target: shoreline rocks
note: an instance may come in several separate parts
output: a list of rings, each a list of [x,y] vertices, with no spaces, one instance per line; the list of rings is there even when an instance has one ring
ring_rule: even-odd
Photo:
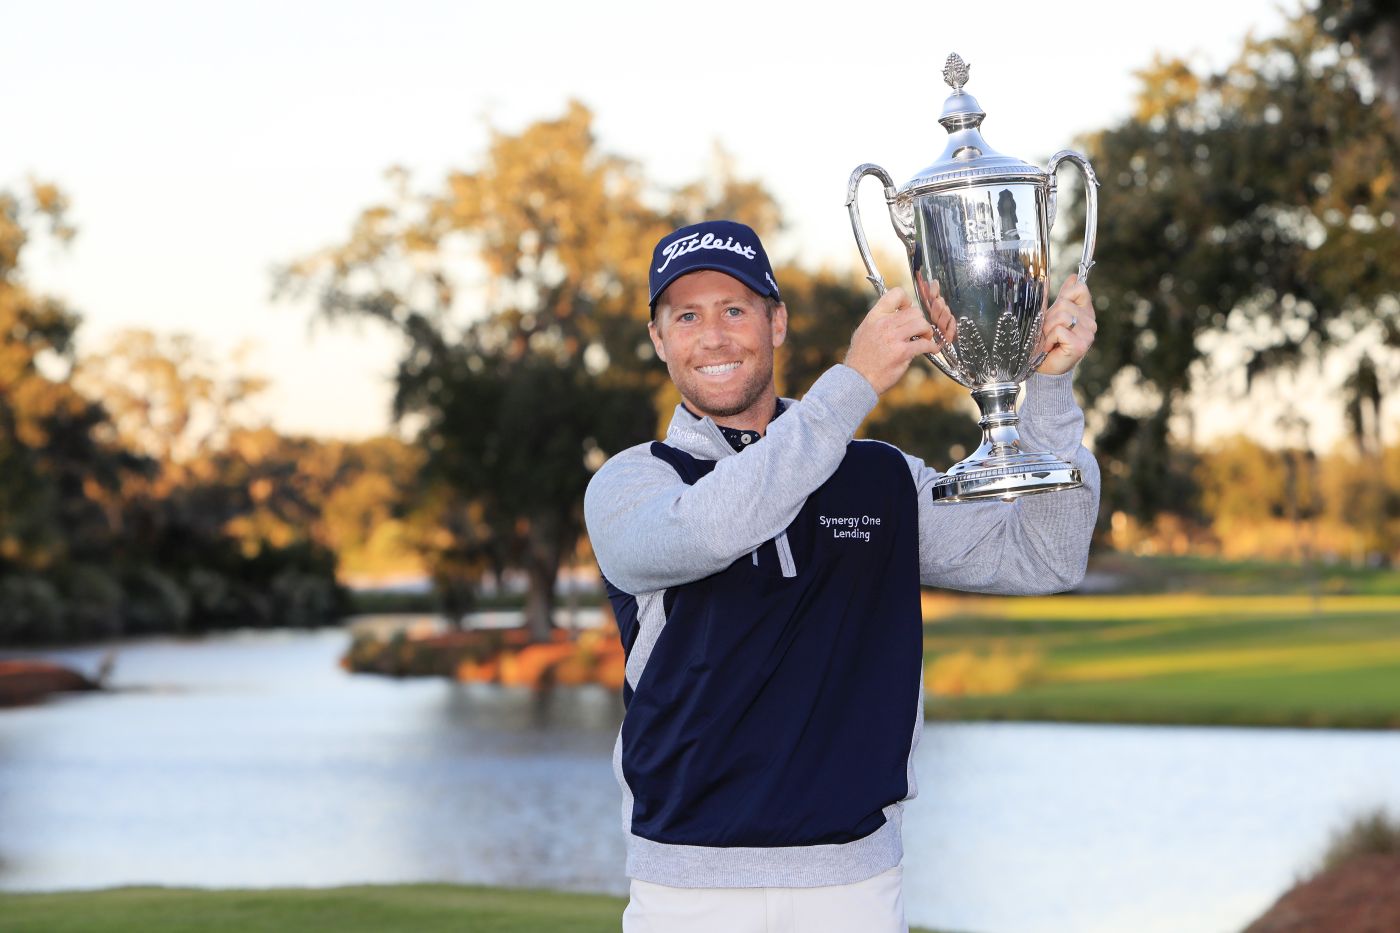
[[[1294,886],[1246,929],[1244,933],[1310,933],[1314,931],[1333,931],[1349,933],[1393,933],[1400,928],[1400,855],[1389,853],[1369,853],[1354,856],[1327,870]]]
[[[24,705],[38,702],[50,694],[58,692],[100,690],[99,684],[80,673],[57,664],[41,661],[17,660],[0,660],[0,707]]]
[[[421,634],[400,631],[385,639],[369,634],[356,635],[341,665],[351,672],[406,676],[443,676],[461,681],[537,688],[597,684],[621,691],[625,672],[625,658],[619,638],[613,628],[601,627],[576,631],[556,630],[550,642],[532,642],[524,629],[493,629]]]

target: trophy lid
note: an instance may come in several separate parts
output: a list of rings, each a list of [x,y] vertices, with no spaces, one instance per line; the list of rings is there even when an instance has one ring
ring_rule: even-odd
[[[900,197],[933,189],[999,180],[1036,180],[1046,177],[1043,170],[1034,165],[996,151],[989,146],[981,135],[980,126],[986,115],[975,98],[963,89],[971,67],[955,52],[949,56],[943,70],[944,80],[954,90],[944,103],[939,122],[949,133],[948,143],[940,157],[899,189]]]

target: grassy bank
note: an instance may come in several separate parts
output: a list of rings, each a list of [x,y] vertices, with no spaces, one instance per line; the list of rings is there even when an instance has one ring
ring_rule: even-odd
[[[1145,594],[1193,592],[1216,595],[1400,595],[1400,572],[1389,568],[1356,566],[1346,563],[1315,562],[1303,564],[1256,560],[1237,561],[1202,555],[1160,556],[1145,557],[1097,549],[1091,558],[1090,570],[1113,578],[1117,592]]]
[[[1005,599],[962,599],[935,595],[925,600],[926,645],[931,686],[942,676],[943,696],[930,689],[929,715],[947,719],[1001,719],[1392,728],[1400,727],[1400,595],[1247,596],[1192,593]],[[955,661],[970,672],[960,682]]]
[[[0,926],[9,933],[244,933],[333,930],[337,933],[435,933],[618,933],[625,899],[607,896],[438,884],[367,886],[328,889],[204,890],[158,888],[125,888],[99,891],[34,894],[0,894]]]
[[[937,718],[1374,728],[1400,728],[1400,571],[1337,564],[1300,566],[1266,562],[1230,562],[1208,557],[1141,557],[1109,552],[1096,555],[1092,568],[1099,584],[1115,590],[1112,595],[988,598],[929,591],[925,597],[928,715]],[[460,675],[463,660],[451,646],[418,643],[386,669],[372,658],[352,669]],[[508,679],[492,672],[487,680]]]

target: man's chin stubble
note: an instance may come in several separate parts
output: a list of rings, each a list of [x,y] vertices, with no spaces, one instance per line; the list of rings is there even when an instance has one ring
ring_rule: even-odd
[[[697,395],[696,406],[702,409],[712,417],[725,418],[732,417],[744,413],[754,406],[762,396],[763,390],[759,389],[738,402],[728,406],[721,407],[711,404],[702,404],[701,398]]]

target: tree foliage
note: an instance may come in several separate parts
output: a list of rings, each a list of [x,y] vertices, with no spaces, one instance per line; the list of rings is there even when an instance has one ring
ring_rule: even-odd
[[[1349,43],[1366,60],[1379,91],[1393,107],[1400,107],[1400,0],[1320,0],[1316,7],[1316,15],[1324,30],[1336,39]],[[1400,124],[1393,128],[1400,134]]]
[[[32,183],[21,193],[0,190],[0,643],[102,637],[136,632],[197,631],[228,625],[318,624],[336,619],[345,607],[322,517],[324,505],[346,480],[346,471],[318,442],[286,438],[245,426],[241,408],[262,381],[220,364],[188,337],[125,333],[100,352],[80,356],[76,348],[80,316],[53,298],[33,292],[23,276],[25,251],[37,236],[67,242],[75,233],[65,220],[66,198],[52,184]]]
[[[323,318],[367,317],[387,323],[405,342],[396,376],[395,415],[413,428],[423,455],[424,494],[442,510],[430,552],[433,574],[460,610],[469,604],[472,583],[488,569],[521,568],[528,578],[526,623],[542,638],[551,626],[555,581],[582,534],[581,500],[590,474],[612,453],[653,436],[664,379],[648,340],[646,259],[655,240],[675,226],[722,212],[767,232],[779,222],[775,203],[757,184],[736,178],[722,165],[715,178],[668,193],[647,182],[636,164],[599,148],[588,109],[574,102],[557,119],[537,121],[516,134],[495,131],[477,168],[453,171],[437,189],[412,194],[407,173],[393,171],[394,198],[363,211],[346,242],[288,266],[279,277],[285,292],[315,294]]]
[[[1242,348],[1248,378],[1308,359],[1361,334],[1391,346],[1400,345],[1400,276],[1400,138],[1393,133],[1397,113],[1369,91],[1366,66],[1354,51],[1326,34],[1312,15],[1301,15],[1281,37],[1249,40],[1237,60],[1222,72],[1201,75],[1181,60],[1158,60],[1140,74],[1142,84],[1132,118],[1087,140],[1101,183],[1095,292],[1100,324],[1095,350],[1081,367],[1080,384],[1097,407],[1098,449],[1116,480],[1106,484],[1106,515],[1119,508],[1145,518],[1189,500],[1189,473],[1173,467],[1169,428],[1213,339],[1226,338]]]
[[[64,243],[74,235],[65,218],[66,198],[51,184],[33,182],[22,195],[0,190],[0,572],[23,573],[44,570],[103,551],[113,541],[113,529],[106,508],[125,473],[142,468],[139,462],[102,437],[99,429],[106,419],[101,406],[78,393],[67,379],[73,364],[73,339],[80,318],[58,300],[32,292],[22,276],[22,257],[33,236],[46,227],[49,236]]]
[[[228,444],[228,432],[246,417],[248,403],[267,387],[266,380],[246,373],[246,347],[236,348],[226,360],[218,360],[189,334],[158,334],[139,328],[114,333],[96,352],[82,355],[74,372],[74,386],[87,397],[101,400],[123,446],[166,464],[180,463]]]

